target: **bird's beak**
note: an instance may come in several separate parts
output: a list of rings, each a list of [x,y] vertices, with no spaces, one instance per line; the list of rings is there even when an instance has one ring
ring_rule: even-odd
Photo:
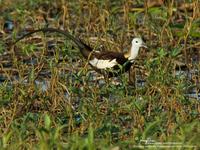
[[[147,48],[148,48],[144,42],[142,43],[142,47]]]

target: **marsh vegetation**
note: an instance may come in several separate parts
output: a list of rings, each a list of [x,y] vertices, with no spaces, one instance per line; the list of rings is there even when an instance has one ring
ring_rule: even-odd
[[[54,1],[46,0],[0,0],[0,88],[0,149],[132,149],[146,149],[148,145],[155,146],[148,149],[157,149],[155,142],[165,143],[172,142],[164,149],[198,149],[200,136],[200,125],[199,121],[200,105],[200,6],[199,0],[182,0],[174,1],[152,0],[146,1],[118,0],[114,1],[104,0],[58,0]],[[82,56],[74,43],[63,36],[56,33],[38,33],[25,38],[14,45],[12,43],[27,32],[44,27],[52,27],[66,30],[82,40],[97,50],[125,51],[129,48],[132,38],[136,36],[142,37],[148,46],[148,50],[141,50],[139,56],[132,67],[130,72],[120,75],[116,78],[105,79],[91,68]],[[178,144],[177,148],[172,144]]]

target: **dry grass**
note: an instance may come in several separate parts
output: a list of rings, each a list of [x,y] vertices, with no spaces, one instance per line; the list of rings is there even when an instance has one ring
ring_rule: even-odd
[[[0,45],[0,77],[1,81],[0,86],[0,149],[129,149],[133,149],[135,145],[143,149],[147,146],[142,140],[153,140],[157,142],[176,142],[185,148],[198,149],[199,145],[199,117],[200,109],[199,100],[188,96],[192,89],[198,95],[200,92],[200,55],[199,51],[200,43],[199,15],[200,13],[198,0],[178,2],[173,0],[167,1],[158,0],[145,2],[138,0],[134,2],[130,0],[108,1],[95,0],[87,1],[83,0],[69,1],[59,0],[54,2],[39,0],[16,1],[9,0],[0,2],[0,24],[2,31]],[[104,49],[119,51],[126,49],[134,36],[142,36],[149,47],[149,51],[141,51],[136,64],[143,67],[133,68],[129,78],[127,74],[121,75],[117,80],[121,83],[116,85],[109,81],[108,83],[95,79],[101,75],[93,73],[88,65],[72,42],[57,34],[49,34],[45,35],[41,33],[35,34],[13,47],[10,43],[16,39],[18,34],[26,30],[38,29],[47,26],[68,30],[74,35],[79,37],[99,51]],[[10,33],[5,33],[4,24],[6,20],[13,20],[14,30]],[[143,86],[138,86],[138,77],[146,81]],[[177,74],[177,70],[187,66],[187,71]],[[49,48],[49,40],[56,45]],[[173,149],[181,149],[179,146]]]

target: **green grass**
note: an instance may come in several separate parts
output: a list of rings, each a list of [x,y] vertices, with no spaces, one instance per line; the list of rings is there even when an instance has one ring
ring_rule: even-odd
[[[191,60],[200,58],[199,50],[200,34],[199,4],[198,0],[178,2],[174,1],[169,1],[160,6],[154,6],[148,7],[140,0],[134,2],[121,0],[117,1],[99,0],[86,1],[82,0],[69,2],[60,0],[54,2],[41,0],[16,1],[9,0],[0,2],[0,25],[2,30],[5,19],[12,19],[15,23],[12,39],[6,38],[10,35],[4,32],[0,44],[0,75],[7,79],[0,84],[0,149],[101,149],[158,149],[158,147],[148,147],[148,142],[179,143],[179,147],[175,147],[171,149],[198,149],[200,136],[199,111],[199,100],[185,96],[192,87],[199,93],[200,69],[200,63]],[[44,15],[48,21],[49,26],[57,28],[62,27],[85,41],[98,50],[102,47],[109,50],[121,51],[129,46],[132,36],[143,36],[149,48],[146,52],[141,51],[136,63],[144,69],[133,68],[130,74],[131,82],[127,74],[121,75],[118,79],[121,84],[117,85],[112,83],[115,79],[104,82],[92,80],[94,76],[91,69],[72,42],[57,34],[46,34],[38,33],[33,35],[38,39],[26,38],[30,41],[20,41],[14,49],[7,41],[14,41],[18,33],[28,26],[36,29],[44,27],[47,23],[43,17]],[[186,63],[190,71],[195,68],[197,73],[190,78],[183,75],[176,75],[175,70],[178,61]],[[135,80],[137,75],[141,75],[146,81],[145,86],[136,86]],[[47,41],[52,40],[57,44],[53,51],[47,49]],[[35,84],[36,80],[47,84]],[[12,67],[6,67],[10,62]],[[18,79],[14,78],[17,73]],[[31,60],[36,63],[31,64]],[[139,7],[140,3],[144,6]]]

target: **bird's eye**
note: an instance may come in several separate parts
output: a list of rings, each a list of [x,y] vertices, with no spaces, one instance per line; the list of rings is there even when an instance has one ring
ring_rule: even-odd
[[[138,43],[138,41],[135,42]]]

